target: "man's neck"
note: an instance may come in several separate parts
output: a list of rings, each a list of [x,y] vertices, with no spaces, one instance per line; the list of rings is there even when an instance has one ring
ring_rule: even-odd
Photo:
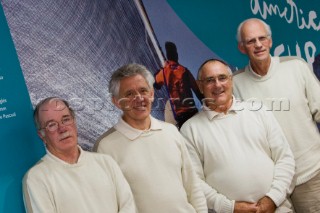
[[[250,61],[250,65],[253,71],[257,74],[261,76],[265,76],[268,72],[271,62],[271,59],[272,58],[268,57],[269,58],[263,61],[254,61],[256,62]]]
[[[150,115],[148,118],[141,120],[128,120],[124,118],[123,119],[127,124],[136,129],[141,130],[146,130],[150,129],[151,124],[151,120]]]
[[[211,110],[216,112],[221,113],[227,114],[228,110],[231,108],[233,101],[232,97],[229,101],[224,104],[218,105],[214,104],[210,103],[212,104],[207,104],[207,107]]]
[[[66,162],[66,163],[73,164],[77,163],[78,161],[78,159],[80,155],[80,151],[78,147],[77,145],[77,147],[67,152],[61,153],[63,152],[58,152],[54,150],[50,150],[48,149],[50,153],[57,157],[58,158]]]

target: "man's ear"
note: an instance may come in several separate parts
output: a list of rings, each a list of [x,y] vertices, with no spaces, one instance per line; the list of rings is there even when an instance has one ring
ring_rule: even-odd
[[[273,45],[273,41],[271,36],[270,38],[270,46],[269,44],[270,49],[271,49]]]
[[[117,108],[121,109],[120,101],[122,100],[118,100],[114,95],[112,98],[113,105],[114,104]]]
[[[238,43],[238,48],[241,53],[246,54],[246,51],[243,45],[243,43],[239,42]]]
[[[201,82],[202,83],[200,80],[196,80],[197,85],[201,93],[202,94],[203,94],[203,90],[202,86]]]
[[[150,94],[151,97],[150,100],[152,103],[154,100],[154,89],[151,89]]]
[[[39,137],[40,137],[44,144],[46,144],[45,139],[45,133],[43,129],[42,130],[38,130],[37,132]]]

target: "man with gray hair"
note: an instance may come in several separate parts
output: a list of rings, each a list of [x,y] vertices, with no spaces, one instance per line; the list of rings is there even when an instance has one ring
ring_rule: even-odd
[[[263,102],[273,113],[283,130],[295,157],[296,165],[296,186],[291,197],[294,207],[297,212],[320,212],[320,135],[317,127],[316,122],[320,122],[320,83],[305,61],[300,58],[292,56],[288,57],[276,57],[270,55],[270,50],[272,46],[272,39],[270,26],[260,19],[252,18],[244,21],[240,24],[237,31],[238,47],[241,53],[246,54],[249,59],[249,64],[243,69],[236,72],[234,76],[234,90],[235,96],[244,100],[250,99]]]
[[[236,101],[232,93],[232,73],[230,68],[225,62],[215,59],[211,59],[204,62],[200,67],[198,73],[198,80],[199,88],[204,96],[203,110],[184,123],[180,131],[187,138],[187,144],[195,169],[201,180],[201,185],[207,199],[208,208],[219,213],[269,213],[273,212],[282,213],[292,212],[291,205],[287,199],[289,189],[294,173],[295,164],[292,153],[281,129],[271,112],[257,110],[248,103]]]
[[[59,212],[71,212],[82,213],[95,212],[100,213],[104,212],[117,213],[135,213],[136,210],[131,190],[119,167],[116,163],[110,156],[89,152],[82,150],[78,143],[77,129],[75,121],[75,113],[66,100],[54,97],[49,97],[38,103],[34,111],[34,118],[39,136],[45,145],[47,153],[40,161],[27,172],[23,180],[23,191],[25,207],[28,213]]]
[[[207,213],[206,201],[191,163],[189,155],[185,145],[185,140],[174,125],[157,120],[150,115],[151,111],[151,107],[154,97],[154,92],[153,87],[154,79],[152,75],[144,66],[137,64],[129,64],[121,67],[115,71],[112,75],[109,86],[109,91],[112,95],[112,100],[116,107],[122,110],[123,114],[116,125],[110,129],[99,138],[94,147],[97,152],[104,153],[112,156],[119,165],[124,175],[128,181],[133,193],[137,208],[139,213],[201,213]]]

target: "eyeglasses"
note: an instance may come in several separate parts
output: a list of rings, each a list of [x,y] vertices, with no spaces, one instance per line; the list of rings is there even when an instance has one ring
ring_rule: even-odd
[[[52,121],[48,122],[44,128],[40,128],[39,130],[46,129],[51,132],[53,132],[57,130],[59,126],[59,122],[55,121]],[[74,123],[74,118],[70,115],[68,116],[66,116],[62,118],[60,126],[66,126],[70,125]]]
[[[250,39],[251,40],[246,40],[242,41],[245,45],[250,46],[255,45],[257,42],[258,40],[259,42],[264,44],[265,43],[269,40],[270,36],[271,35],[264,35],[266,36],[262,36]]]
[[[226,83],[229,79],[232,76],[230,75],[223,74],[219,75],[215,77],[209,77],[202,80],[198,80],[204,83],[206,85],[211,85],[216,83],[217,81],[221,83]]]

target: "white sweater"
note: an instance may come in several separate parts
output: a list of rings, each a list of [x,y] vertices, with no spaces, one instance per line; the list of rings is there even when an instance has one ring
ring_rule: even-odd
[[[92,153],[84,151],[79,147],[81,154],[76,164],[69,164],[52,155],[48,150],[46,155],[33,167],[27,172],[24,178],[23,183],[24,201],[27,212],[32,213],[100,213],[106,212],[111,213],[136,213],[133,197],[129,186],[118,166],[111,157],[96,153]]]
[[[112,128],[99,138],[96,143],[94,150],[103,153],[111,155],[119,165],[128,182],[131,187],[139,213],[187,213],[201,212],[206,213],[208,212],[205,198],[200,186],[199,181],[193,169],[188,152],[185,146],[185,140],[174,125],[160,121],[151,117],[151,126],[149,130],[141,131],[133,128],[122,119]]]
[[[272,113],[261,110],[256,110],[250,105],[233,100],[233,104],[227,114],[219,113],[210,110],[206,107],[200,112],[185,123],[182,127],[180,131],[188,140],[187,146],[198,174],[202,180],[202,186],[206,196],[209,209],[213,209],[217,212],[226,213],[233,213],[235,201],[239,201],[256,202],[264,196],[269,196],[279,208],[277,212],[286,212],[281,205],[285,200],[294,174],[294,161],[292,153],[281,129],[275,119]]]
[[[295,57],[272,57],[270,66],[267,75],[261,76],[254,73],[249,66],[235,74],[234,78],[234,90],[235,96],[245,100],[249,99],[262,102],[272,111],[278,121],[284,132],[295,157],[296,163],[297,186],[309,180],[320,172],[320,134],[314,121],[320,122],[320,84],[306,63],[302,60]]]

